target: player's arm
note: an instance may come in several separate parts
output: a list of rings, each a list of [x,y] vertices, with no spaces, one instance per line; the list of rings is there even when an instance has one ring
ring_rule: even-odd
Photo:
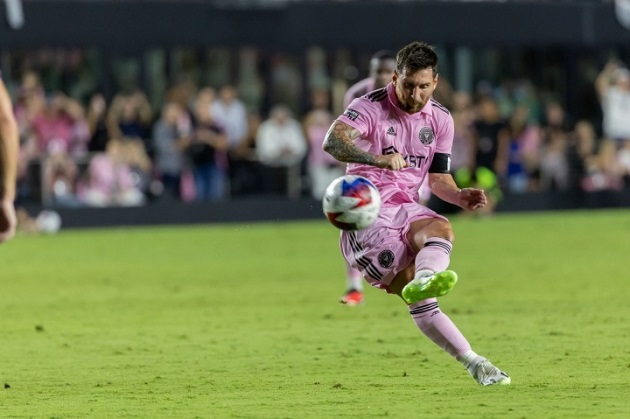
[[[615,60],[609,60],[606,64],[602,71],[597,75],[595,82],[595,88],[599,96],[601,97],[605,96],[608,90],[614,71],[619,68],[619,63]]]
[[[434,194],[442,200],[469,210],[475,210],[481,208],[487,204],[487,199],[483,190],[474,188],[468,188],[460,189],[455,182],[450,172],[450,155],[443,153],[436,153],[429,169],[429,185],[432,192]]]
[[[10,97],[1,78],[0,79],[0,242],[10,239],[14,234],[17,222],[15,213],[14,204],[16,189],[17,165],[19,146],[19,133],[16,121],[13,112],[13,108]]]
[[[355,145],[353,141],[361,136],[360,132],[356,129],[345,123],[337,120],[331,126],[326,135],[322,148],[340,162],[365,164],[381,168],[393,170],[398,170],[406,167],[406,163],[400,154],[382,155],[375,155],[362,150]]]

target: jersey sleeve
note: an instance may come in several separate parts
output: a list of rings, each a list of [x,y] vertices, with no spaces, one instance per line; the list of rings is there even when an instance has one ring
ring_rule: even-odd
[[[447,118],[445,118],[439,126],[436,135],[437,140],[436,145],[435,153],[441,153],[450,155],[452,149],[454,133],[454,124],[452,116],[449,114]]]
[[[372,131],[376,113],[374,107],[374,103],[362,97],[360,97],[352,101],[346,109],[343,114],[338,117],[337,120],[343,122],[359,131],[362,137],[366,137],[370,135]]]

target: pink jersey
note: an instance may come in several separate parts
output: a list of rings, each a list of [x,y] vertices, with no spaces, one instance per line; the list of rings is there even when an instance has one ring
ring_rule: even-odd
[[[380,192],[383,206],[398,205],[403,203],[418,202],[418,191],[426,177],[436,152],[451,155],[454,131],[453,119],[448,110],[432,98],[419,113],[409,114],[399,109],[393,84],[389,83],[385,88],[379,89],[352,101],[339,120],[358,130],[362,134],[355,142],[356,146],[365,151],[377,155],[400,153],[409,166],[399,171],[386,170],[363,164],[348,163],[347,174],[360,175],[372,181]]]

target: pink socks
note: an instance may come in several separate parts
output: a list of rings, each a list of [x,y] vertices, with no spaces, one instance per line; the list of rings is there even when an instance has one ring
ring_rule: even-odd
[[[463,335],[447,315],[441,312],[437,299],[431,298],[414,303],[409,306],[409,310],[412,317],[418,328],[432,341],[451,355],[456,358],[460,357],[470,351],[471,347],[469,343]]]
[[[446,270],[450,263],[450,253],[452,249],[452,243],[442,238],[432,237],[427,239],[424,245],[418,253],[415,259],[416,272],[427,270],[434,272],[438,272]]]

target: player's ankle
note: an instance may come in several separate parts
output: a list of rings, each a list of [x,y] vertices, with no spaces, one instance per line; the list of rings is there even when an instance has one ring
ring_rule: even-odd
[[[435,273],[433,270],[427,269],[421,269],[415,272],[414,280],[416,279],[425,278],[434,274]]]
[[[474,368],[479,361],[480,356],[473,351],[472,350],[468,350],[463,354],[457,357],[458,362],[460,362],[465,368],[469,369]]]

